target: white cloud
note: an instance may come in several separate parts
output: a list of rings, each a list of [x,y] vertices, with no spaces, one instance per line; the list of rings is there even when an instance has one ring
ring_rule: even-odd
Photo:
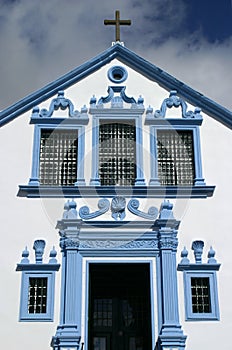
[[[227,91],[231,83],[231,76],[230,61],[232,46],[231,40],[222,44],[209,44],[202,37],[200,33],[187,34],[184,25],[187,9],[186,2],[179,0],[152,1],[148,0],[141,2],[136,0],[120,1],[88,0],[80,2],[56,0],[34,2],[27,0],[10,2],[1,2],[0,33],[0,43],[1,47],[0,56],[0,80],[5,83],[0,86],[0,109],[5,107],[62,75],[109,47],[114,39],[114,28],[106,27],[102,24],[105,18],[114,18],[114,9],[121,9],[121,19],[132,18],[132,28],[123,27],[121,37],[129,48],[173,75],[213,98],[229,107],[230,103],[226,97]],[[223,84],[218,83],[223,80]]]

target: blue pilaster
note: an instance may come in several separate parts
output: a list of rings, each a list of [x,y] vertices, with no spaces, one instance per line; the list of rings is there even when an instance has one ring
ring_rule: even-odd
[[[159,262],[157,265],[158,267],[158,271],[157,275],[159,280],[159,284],[161,288],[161,293],[159,293],[159,302],[161,305],[159,319],[159,324],[158,349],[185,349],[186,336],[184,335],[179,322],[178,297],[176,263],[176,252],[178,243],[177,238],[177,232],[180,222],[174,219],[172,211],[172,204],[165,200],[161,206],[161,208],[159,217],[156,223],[158,230],[159,249],[160,253],[158,258]]]
[[[67,347],[77,350],[79,349],[80,342],[81,308],[81,273],[82,269],[80,256],[78,251],[79,249],[79,233],[82,221],[77,218],[76,203],[73,201],[66,203],[65,208],[66,210],[62,220],[58,222],[57,226],[60,230],[60,244],[62,252],[62,270],[61,293],[60,324],[57,328],[56,334],[52,339],[51,345],[54,350],[59,350]]]

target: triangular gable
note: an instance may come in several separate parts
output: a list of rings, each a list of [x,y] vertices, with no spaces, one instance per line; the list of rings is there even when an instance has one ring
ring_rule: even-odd
[[[177,90],[179,96],[181,97],[191,104],[201,108],[203,112],[212,117],[232,130],[232,112],[213,101],[167,73],[153,64],[145,60],[130,50],[118,43],[115,44],[115,45],[61,77],[51,83],[22,99],[4,110],[0,114],[0,126],[4,125],[31,109],[35,106],[57,94],[59,90],[63,90],[75,84],[93,73],[116,58],[123,63],[152,81],[157,83],[166,90]]]

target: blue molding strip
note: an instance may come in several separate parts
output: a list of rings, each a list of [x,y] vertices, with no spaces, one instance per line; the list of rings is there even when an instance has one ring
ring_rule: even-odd
[[[24,185],[20,185],[17,196],[31,198],[67,198],[76,198],[87,197],[85,198],[106,197],[111,198],[119,195],[124,197],[155,198],[205,198],[210,197],[214,194],[215,186],[166,186],[136,186],[132,187],[128,186],[71,186],[62,187],[58,186],[56,187]]]
[[[130,50],[119,44],[115,44],[115,45],[88,61],[56,80],[40,89],[17,102],[4,110],[0,114],[0,127],[10,122],[22,114],[26,112],[47,99],[57,94],[59,90],[63,90],[69,87],[93,73],[116,58],[120,61],[144,76],[150,80],[157,82],[162,87],[167,90],[177,90],[179,96],[183,98],[189,103],[199,107],[208,115],[229,128],[232,129],[232,112],[185,84],[151,63],[145,60]]]

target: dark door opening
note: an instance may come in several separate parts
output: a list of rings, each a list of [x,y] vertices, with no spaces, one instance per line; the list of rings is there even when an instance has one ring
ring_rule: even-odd
[[[151,315],[150,292],[150,271],[149,264],[142,263],[142,264],[113,264],[90,264],[90,274],[89,325],[89,333],[88,350],[151,350]]]

